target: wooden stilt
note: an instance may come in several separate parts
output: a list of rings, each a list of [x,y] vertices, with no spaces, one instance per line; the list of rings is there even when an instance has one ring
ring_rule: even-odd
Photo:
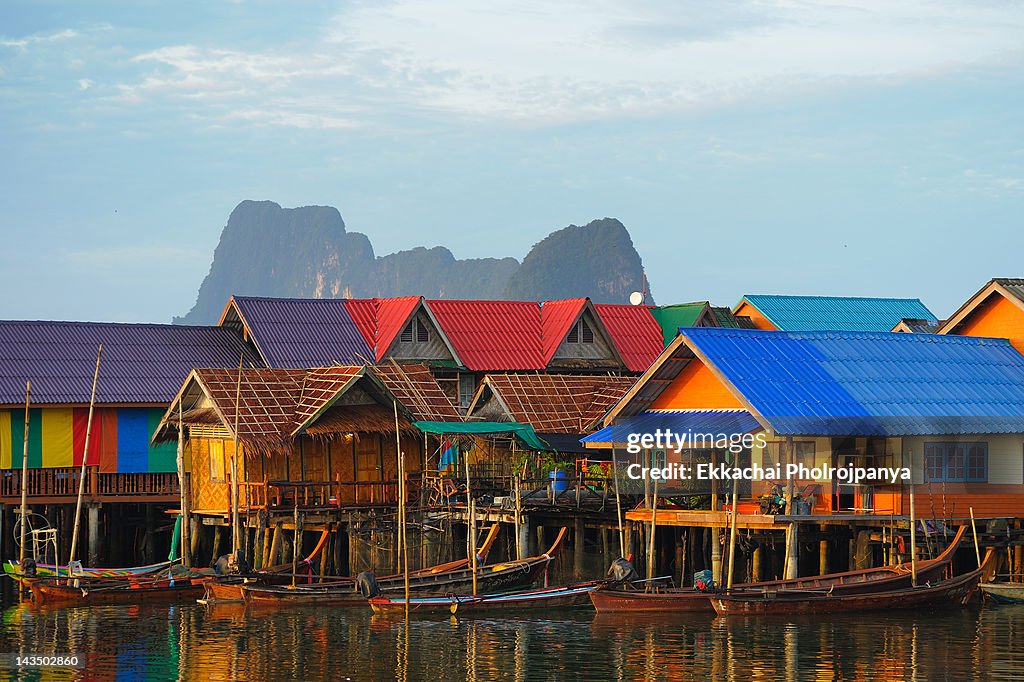
[[[575,579],[578,580],[582,579],[583,572],[585,531],[583,518],[578,516],[574,521],[574,541],[573,545],[574,553],[574,562],[573,567]]]
[[[760,545],[752,552],[752,559],[751,580],[754,582],[758,582],[762,580],[762,562],[765,549]]]

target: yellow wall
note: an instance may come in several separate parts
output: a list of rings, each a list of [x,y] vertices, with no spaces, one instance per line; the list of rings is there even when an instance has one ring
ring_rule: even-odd
[[[651,406],[651,409],[744,409],[744,407],[720,380],[698,359],[693,358]]]
[[[748,302],[744,300],[734,314],[737,316],[745,316],[749,317],[758,329],[767,330],[777,330],[777,327],[770,322],[770,321]]]
[[[1024,310],[998,293],[994,293],[969,314],[951,333],[963,336],[977,336],[1007,338],[1019,352],[1024,353]]]

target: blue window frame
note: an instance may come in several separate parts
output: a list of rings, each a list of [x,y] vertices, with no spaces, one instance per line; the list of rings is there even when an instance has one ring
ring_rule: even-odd
[[[926,482],[987,482],[988,444],[983,442],[965,443],[939,443],[925,443],[925,466]]]

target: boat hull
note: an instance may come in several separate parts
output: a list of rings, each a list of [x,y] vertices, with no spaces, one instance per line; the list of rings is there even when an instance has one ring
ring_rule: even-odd
[[[545,609],[561,609],[585,606],[589,603],[588,597],[598,586],[597,582],[503,594],[474,596],[464,595],[412,596],[409,601],[409,611],[419,614],[448,615],[492,614],[499,612]],[[405,612],[406,604],[404,597],[378,597],[368,600],[374,612],[380,614],[400,614]]]
[[[32,582],[30,586],[33,598],[38,604],[66,604],[64,605],[161,603],[193,600],[203,594],[203,584],[201,579],[164,580],[146,584],[131,583],[117,584],[106,582],[95,584],[90,581],[73,580],[55,580],[41,579]]]
[[[1024,583],[981,583],[980,588],[984,595],[996,603],[1005,604],[1017,604],[1024,603]]]
[[[710,601],[719,615],[777,615],[861,612],[865,611],[934,608],[945,606],[960,606],[966,604],[977,588],[981,578],[981,569],[934,585],[859,594],[844,594],[801,596],[790,593],[772,593],[761,595],[713,595]]]

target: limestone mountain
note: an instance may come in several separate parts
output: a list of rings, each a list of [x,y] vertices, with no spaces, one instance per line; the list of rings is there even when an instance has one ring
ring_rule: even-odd
[[[554,233],[534,246],[521,265],[515,258],[456,259],[446,247],[417,248],[377,257],[367,235],[347,231],[340,212],[334,207],[314,206],[286,209],[271,201],[243,201],[233,210],[222,233],[209,272],[200,286],[196,303],[186,315],[173,321],[185,324],[215,324],[231,294],[284,297],[378,297],[421,295],[431,298],[460,298],[541,300],[589,295],[597,302],[626,302],[630,292],[641,287],[642,263],[625,228],[619,221],[606,218],[583,227],[571,226]]]

